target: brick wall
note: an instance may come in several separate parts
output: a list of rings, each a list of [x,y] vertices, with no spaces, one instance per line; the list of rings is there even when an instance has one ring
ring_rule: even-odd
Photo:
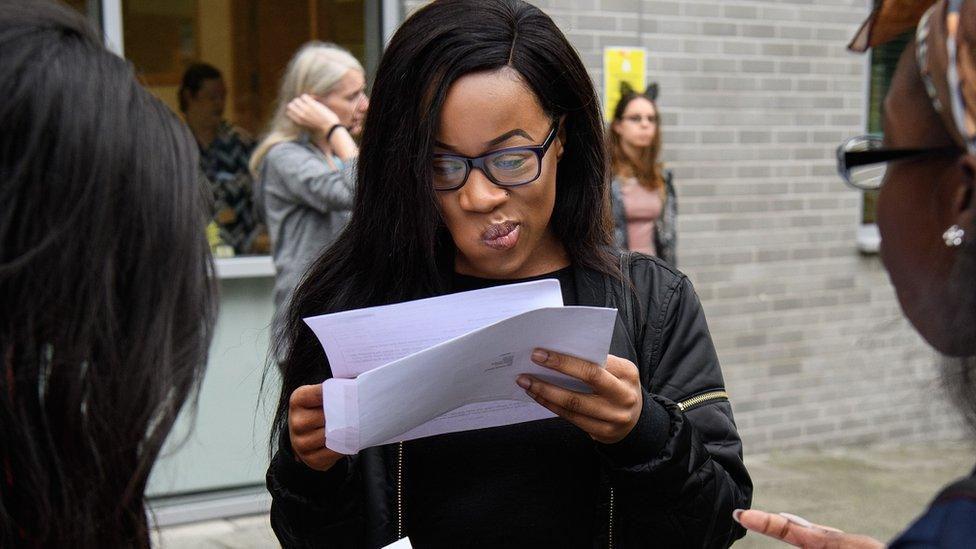
[[[578,49],[599,88],[602,84],[602,49],[606,46],[642,46],[648,50],[648,81],[659,81],[666,161],[674,171],[679,200],[679,267],[692,278],[704,304],[747,451],[755,452],[809,445],[847,445],[886,440],[958,437],[958,420],[944,403],[935,375],[937,359],[902,317],[878,256],[860,256],[854,243],[862,205],[859,194],[844,187],[835,172],[834,149],[843,138],[865,132],[868,59],[846,52],[845,45],[869,10],[869,0],[538,0]],[[405,14],[422,3],[406,1]]]

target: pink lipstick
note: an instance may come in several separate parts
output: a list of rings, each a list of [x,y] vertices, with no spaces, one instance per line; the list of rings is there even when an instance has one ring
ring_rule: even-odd
[[[511,249],[517,244],[520,232],[520,226],[517,222],[507,222],[490,225],[482,234],[482,241],[490,248],[501,251]]]

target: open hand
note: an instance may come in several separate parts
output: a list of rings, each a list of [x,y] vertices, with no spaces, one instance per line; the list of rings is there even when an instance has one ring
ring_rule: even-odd
[[[800,517],[786,513],[774,514],[756,510],[736,510],[732,515],[740,524],[749,530],[783,541],[789,544],[807,549],[883,549],[885,544],[867,536],[848,534],[834,528],[814,524]]]
[[[538,364],[582,381],[593,389],[593,394],[582,393],[557,386],[529,375],[520,375],[516,382],[539,404],[584,430],[592,439],[605,444],[619,442],[631,432],[636,424],[642,410],[643,398],[637,367],[631,361],[612,355],[608,355],[605,367],[563,354],[537,349],[531,359]]]
[[[288,420],[290,441],[295,456],[311,469],[325,471],[330,468],[344,456],[326,447],[325,428],[322,388],[321,384],[301,386],[292,393],[290,398]]]
[[[333,126],[340,123],[338,116],[329,108],[308,94],[303,94],[289,102],[286,108],[286,116],[296,124],[307,129],[317,136],[326,132]]]

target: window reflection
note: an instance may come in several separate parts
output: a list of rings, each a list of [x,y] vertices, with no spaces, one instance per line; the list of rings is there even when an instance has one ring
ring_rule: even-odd
[[[914,37],[914,29],[893,40],[873,48],[871,52],[870,87],[868,114],[868,133],[883,134],[882,120],[884,99],[887,93],[900,56],[907,45]],[[878,191],[865,191],[862,212],[862,224],[872,224],[876,222],[876,208]]]
[[[367,34],[367,17],[379,19],[377,3],[361,0],[122,0],[124,52],[149,90],[186,119],[201,150],[200,178],[214,196],[214,220],[207,232],[216,256],[268,253],[268,237],[253,201],[253,181],[246,164],[254,143],[272,115],[281,75],[294,52],[305,42],[314,39],[341,44],[368,65],[373,64],[364,56],[379,50],[368,46],[371,42],[380,43],[380,37]],[[96,0],[68,2],[84,12]]]

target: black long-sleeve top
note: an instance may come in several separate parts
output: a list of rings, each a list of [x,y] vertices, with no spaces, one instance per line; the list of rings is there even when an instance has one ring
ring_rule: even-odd
[[[509,546],[647,547],[726,547],[745,533],[731,520],[732,509],[749,507],[752,489],[718,363],[699,302],[687,278],[657,259],[637,255],[629,265],[637,298],[628,318],[622,304],[632,297],[615,278],[578,267],[571,269],[577,304],[618,307],[621,311],[609,352],[637,363],[645,393],[642,414],[633,432],[616,445],[599,445],[560,419],[482,431],[456,434],[369,449],[342,460],[326,473],[313,471],[293,459],[286,434],[268,472],[268,485],[273,497],[272,525],[284,547],[381,547],[406,534],[416,547],[436,547],[445,541],[456,547],[477,547],[482,541]],[[518,476],[530,475],[533,482],[518,493]],[[526,458],[527,444],[540,454]],[[544,468],[545,460],[569,460]],[[540,513],[545,506],[551,509],[547,517]]]

